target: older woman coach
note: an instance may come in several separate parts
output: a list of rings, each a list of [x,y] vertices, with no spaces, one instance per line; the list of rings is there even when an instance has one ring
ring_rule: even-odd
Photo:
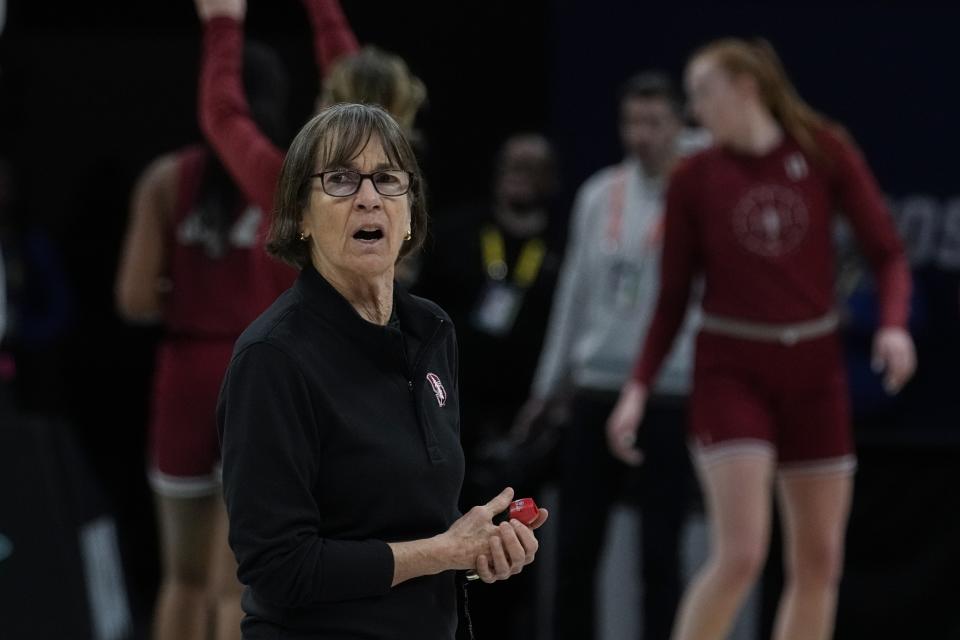
[[[339,104],[326,109],[309,121],[293,141],[281,172],[267,251],[301,269],[298,279],[238,340],[221,393],[217,417],[222,441],[223,483],[230,524],[230,543],[239,563],[238,577],[245,584],[243,638],[390,638],[453,639],[457,624],[455,570],[475,570],[486,583],[508,578],[533,560],[538,544],[533,531],[548,518],[544,509],[529,528],[514,520],[494,525],[491,518],[508,507],[513,492],[508,488],[490,502],[461,515],[456,507],[465,468],[460,444],[456,339],[448,315],[435,304],[394,287],[394,264],[422,242],[426,229],[424,187],[414,155],[395,120],[375,105]]]

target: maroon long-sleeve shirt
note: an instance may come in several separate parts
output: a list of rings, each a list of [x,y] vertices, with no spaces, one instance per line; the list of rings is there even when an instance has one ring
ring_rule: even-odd
[[[254,122],[244,90],[242,74],[243,46],[243,23],[228,17],[216,17],[206,22],[204,29],[199,91],[199,119],[201,128],[210,145],[249,201],[259,206],[263,213],[262,224],[257,236],[259,246],[264,247],[273,213],[273,201],[285,153],[274,145]],[[358,45],[337,0],[303,0],[313,30],[316,61],[322,78],[339,56],[357,51]],[[262,260],[261,266],[273,283],[272,291],[267,291],[270,300],[286,290],[294,280],[296,273],[281,262],[271,261],[262,250],[256,256]]]
[[[874,273],[879,291],[881,326],[906,326],[910,291],[910,275],[906,257],[881,192],[858,149],[839,131],[823,130],[815,137],[825,159],[820,163],[812,161],[789,135],[774,149],[762,156],[748,156],[717,146],[690,157],[675,168],[667,192],[660,295],[653,320],[633,377],[649,388],[683,320],[693,279],[702,272],[705,282],[703,309],[709,313],[762,323],[791,323],[818,318],[835,306],[835,259],[832,235],[833,216],[839,211],[846,216]]]
[[[269,221],[272,210],[274,195],[285,152],[277,147],[256,127],[244,92],[242,75],[243,23],[227,17],[216,17],[205,23],[199,87],[199,118],[202,131],[224,165],[248,199],[261,207]],[[326,75],[331,65],[341,56],[358,50],[358,45],[337,0],[303,0],[313,30],[316,61],[322,77]]]

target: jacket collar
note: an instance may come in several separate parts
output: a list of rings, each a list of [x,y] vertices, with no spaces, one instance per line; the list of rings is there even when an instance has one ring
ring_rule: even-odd
[[[294,285],[294,289],[308,308],[336,330],[362,342],[379,347],[397,331],[389,326],[382,326],[366,321],[346,299],[320,274],[312,264],[308,264],[302,270]],[[402,286],[394,282],[394,311],[397,315],[402,332],[413,348],[414,353],[432,337],[444,321],[433,309],[408,293]]]

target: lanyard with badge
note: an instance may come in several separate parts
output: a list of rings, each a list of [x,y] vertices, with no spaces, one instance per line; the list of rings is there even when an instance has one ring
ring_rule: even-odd
[[[605,232],[605,252],[609,259],[607,291],[611,305],[618,309],[632,309],[639,303],[643,263],[648,257],[657,255],[653,250],[662,239],[663,229],[663,221],[662,216],[651,224],[644,237],[642,248],[644,255],[638,260],[636,256],[631,259],[623,255],[622,248],[623,225],[628,171],[628,165],[621,165],[618,169],[611,186],[607,224]]]
[[[524,243],[511,273],[506,261],[506,247],[502,233],[495,226],[489,225],[481,230],[481,245],[483,264],[487,281],[478,303],[472,315],[473,325],[478,329],[492,335],[499,336],[507,335],[512,329],[526,292],[539,275],[546,252],[546,247],[542,238],[531,238]]]

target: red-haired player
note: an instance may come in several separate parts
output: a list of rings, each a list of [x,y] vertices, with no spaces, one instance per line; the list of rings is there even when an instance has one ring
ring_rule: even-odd
[[[800,100],[769,43],[729,39],[712,43],[693,54],[686,71],[686,84],[696,117],[714,136],[715,145],[683,162],[674,172],[668,189],[660,296],[643,351],[608,424],[608,441],[615,455],[636,464],[635,433],[646,403],[647,391],[685,315],[691,282],[701,274],[705,278],[703,327],[697,342],[690,421],[711,528],[710,558],[684,596],[673,633],[675,640],[723,638],[764,563],[768,543],[771,495],[775,480],[784,520],[786,584],[776,623],[775,639],[825,639],[831,636],[855,463],[845,376],[834,308],[834,256],[831,233],[836,211],[847,217],[872,268],[879,292],[881,321],[874,341],[874,359],[892,393],[910,378],[915,366],[914,346],[906,328],[910,282],[907,261],[879,189],[858,149],[840,127],[828,122]]]

